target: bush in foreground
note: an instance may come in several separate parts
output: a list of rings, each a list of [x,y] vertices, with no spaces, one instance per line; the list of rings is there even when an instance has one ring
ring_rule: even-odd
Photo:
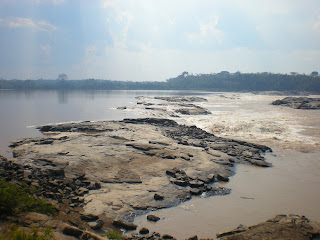
[[[26,184],[22,186],[15,184],[8,183],[4,179],[0,179],[0,216],[5,216],[15,214],[21,212],[36,212],[46,214],[55,215],[56,212],[54,206],[43,199],[39,199],[32,196],[28,193],[32,190]]]
[[[50,227],[45,228],[43,232],[40,233],[38,229],[32,229],[29,233],[18,228],[18,226],[14,225],[12,226],[7,228],[2,232],[0,234],[0,240],[48,240],[52,239],[53,235],[52,230]]]

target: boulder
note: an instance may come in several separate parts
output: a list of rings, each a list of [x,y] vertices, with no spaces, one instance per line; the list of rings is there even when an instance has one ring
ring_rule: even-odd
[[[139,233],[144,235],[149,233],[149,229],[143,227],[143,229],[142,227],[139,231]]]
[[[121,228],[127,230],[135,230],[137,229],[137,225],[136,225],[132,223],[127,222],[120,220],[115,220],[111,223],[116,227]]]
[[[75,227],[69,226],[65,226],[62,232],[63,232],[63,234],[79,238],[83,233],[83,231]]]
[[[160,220],[160,218],[154,215],[147,215],[147,220],[149,221],[156,222]]]
[[[164,199],[164,197],[156,193],[155,195],[154,193],[154,200],[159,201]]]

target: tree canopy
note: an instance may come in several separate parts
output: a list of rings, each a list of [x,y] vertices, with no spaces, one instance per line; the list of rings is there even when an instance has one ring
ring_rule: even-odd
[[[262,73],[230,73],[226,70],[219,73],[201,74],[194,75],[187,72],[184,72],[176,77],[171,78],[164,82],[143,82],[121,81],[102,80],[98,79],[74,80],[65,81],[68,76],[59,76],[67,74],[60,74],[56,80],[0,80],[0,89],[62,89],[101,90],[105,89],[108,90],[195,90],[218,91],[299,91],[320,92],[320,77],[317,71],[313,71],[310,75],[300,74],[293,72],[289,74],[281,74],[264,72]]]

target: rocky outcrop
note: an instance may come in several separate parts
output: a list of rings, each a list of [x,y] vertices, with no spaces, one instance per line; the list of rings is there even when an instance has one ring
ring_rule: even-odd
[[[199,97],[187,96],[175,96],[171,97],[154,97],[154,99],[157,99],[169,102],[176,102],[180,103],[187,102],[207,102],[207,99]]]
[[[2,220],[2,224],[0,226],[0,231],[6,230],[7,227],[14,224],[21,230],[25,232],[30,232],[34,229],[38,229],[39,233],[43,233],[49,226],[50,230],[51,228],[52,238],[49,239],[58,240],[75,240],[79,239],[83,240],[87,239],[98,240],[107,240],[109,239],[99,235],[82,227],[73,226],[61,220],[56,217],[49,216],[39,213],[31,212],[29,213],[25,213],[14,216],[9,217],[5,223]]]
[[[316,98],[300,97],[287,97],[280,100],[276,100],[272,102],[272,105],[282,105],[290,107],[296,109],[320,109],[320,98]]]
[[[103,215],[112,218],[130,221],[138,214],[153,210],[174,206],[189,199],[194,195],[210,196],[224,194],[228,194],[231,190],[219,187],[219,181],[227,181],[228,177],[234,174],[233,166],[238,163],[269,167],[263,156],[264,151],[272,151],[268,147],[242,141],[238,141],[217,137],[194,126],[180,125],[170,119],[145,118],[143,119],[127,119],[119,121],[86,122],[51,125],[39,127],[40,131],[48,131],[56,134],[50,137],[23,139],[12,143],[14,158],[11,162],[13,172],[19,169],[19,177],[28,181],[32,184],[43,186],[46,190],[41,194],[60,202],[70,199],[70,206],[75,207],[80,206],[84,208],[84,214]],[[100,226],[97,222],[91,224],[93,228]]]
[[[148,111],[151,111],[151,114],[155,116],[167,117],[171,117],[178,118],[184,115],[207,115],[212,113],[209,110],[201,106],[201,103],[207,102],[207,99],[199,97],[187,96],[162,97],[148,97],[140,96],[136,97],[139,101],[135,107],[121,107],[117,109],[124,110],[132,108],[137,108]]]
[[[320,224],[312,221],[303,216],[301,216],[290,214],[292,215],[277,215],[276,217],[266,221],[266,222],[256,225],[248,227],[240,226],[237,229],[218,234],[217,233],[217,238],[224,240],[257,240],[264,239],[269,240],[278,239],[305,240],[318,239],[320,235]]]

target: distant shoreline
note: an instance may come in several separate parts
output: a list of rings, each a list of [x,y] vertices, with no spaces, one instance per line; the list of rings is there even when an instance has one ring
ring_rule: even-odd
[[[216,91],[302,91],[306,91],[316,93],[320,93],[320,75],[291,74],[259,73],[231,73],[223,71],[224,72],[213,74],[202,74],[194,75],[186,73],[182,75],[162,81],[145,81],[141,82],[108,80],[98,79],[68,80],[45,80],[41,79],[35,80],[20,80],[16,79],[8,80],[4,79],[0,80],[0,89],[21,89],[26,90],[33,89],[72,90],[193,90]]]

